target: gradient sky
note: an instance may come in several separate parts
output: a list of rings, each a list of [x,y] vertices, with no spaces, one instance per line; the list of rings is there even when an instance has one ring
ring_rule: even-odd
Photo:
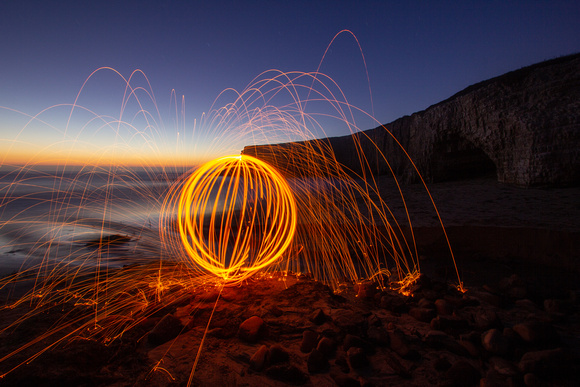
[[[97,68],[108,65],[127,77],[136,69],[142,69],[151,83],[163,122],[162,131],[173,132],[170,98],[172,89],[186,101],[186,125],[190,125],[208,110],[220,91],[229,88],[241,90],[256,76],[268,69],[315,71],[327,46],[339,31],[347,29],[356,34],[366,59],[374,103],[374,116],[381,124],[426,108],[472,84],[540,61],[580,51],[580,1],[214,1],[35,1],[19,0],[0,2],[0,105],[33,115],[52,105],[72,103],[86,78]],[[350,102],[368,111],[372,110],[362,59],[356,42],[349,34],[342,34],[333,44],[321,68],[341,86]],[[81,102],[102,114],[119,115],[124,86],[113,72],[97,74],[86,86]],[[19,132],[26,121],[18,114],[0,108],[0,148],[12,144],[10,152],[27,151],[14,145],[15,132],[26,145],[50,143],[56,136],[31,127]],[[58,131],[68,118],[66,110],[57,108],[46,114]],[[105,144],[111,139],[105,135],[92,137],[77,147],[82,154],[97,139]]]

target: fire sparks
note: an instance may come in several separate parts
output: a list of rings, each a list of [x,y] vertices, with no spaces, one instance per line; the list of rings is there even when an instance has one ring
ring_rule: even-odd
[[[292,191],[282,176],[266,163],[253,157],[244,155],[222,157],[204,164],[189,177],[181,189],[179,198],[169,197],[169,205],[176,201],[178,206],[177,217],[179,236],[189,259],[186,263],[197,265],[229,283],[243,280],[252,274],[267,267],[278,260],[292,242],[296,228],[296,206]]]
[[[217,108],[195,123],[191,134],[179,124],[179,140],[192,139],[191,150],[203,143],[211,143],[213,160],[186,172],[174,161],[153,167],[148,160],[139,164],[142,173],[119,163],[107,167],[89,162],[72,174],[64,171],[70,160],[61,161],[59,172],[41,174],[34,162],[5,175],[1,191],[0,230],[13,237],[5,254],[22,253],[26,261],[17,272],[0,280],[0,289],[27,287],[31,290],[2,307],[2,311],[26,305],[31,309],[24,315],[1,329],[0,333],[10,332],[22,322],[54,308],[67,311],[54,327],[0,357],[0,372],[8,373],[67,340],[82,338],[109,344],[165,308],[187,302],[195,292],[211,293],[226,286],[250,280],[250,276],[267,278],[282,274],[302,273],[339,291],[347,284],[371,278],[381,290],[394,283],[404,295],[421,272],[404,191],[393,172],[391,186],[400,205],[398,213],[385,198],[364,154],[381,150],[369,137],[362,148],[363,133],[353,139],[352,156],[361,166],[360,170],[349,170],[339,163],[328,141],[314,139],[324,137],[323,121],[331,118],[349,133],[361,132],[356,125],[355,112],[371,120],[371,116],[349,104],[337,84],[324,74],[274,71],[262,75],[231,102]],[[121,115],[109,122],[104,114],[91,118],[83,129],[98,121],[98,134],[110,128],[115,132],[115,143],[130,147],[132,141],[150,151],[171,149],[157,144],[158,130],[137,95],[144,88],[132,87],[130,77]],[[126,124],[122,118],[129,115],[130,98],[137,99],[135,117],[143,116],[147,130],[136,129],[137,118]],[[266,147],[247,148],[240,156],[222,156],[241,151],[239,146],[286,142],[275,153]],[[22,353],[24,358],[6,368],[4,362]],[[158,364],[152,369],[173,377],[171,372]],[[117,148],[102,154],[115,155],[124,153]],[[67,122],[74,122],[75,104]],[[119,127],[130,130],[124,139]],[[181,157],[187,147],[178,143]],[[160,155],[159,160],[168,160],[167,155]],[[380,155],[388,163],[388,155]]]

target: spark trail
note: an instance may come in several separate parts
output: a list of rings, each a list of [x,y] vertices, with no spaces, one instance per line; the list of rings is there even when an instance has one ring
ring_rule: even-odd
[[[0,374],[4,376],[54,348],[79,339],[111,343],[130,333],[149,317],[189,299],[191,294],[277,273],[307,273],[339,292],[341,284],[370,279],[380,287],[397,286],[401,292],[421,273],[413,234],[405,235],[403,228],[413,228],[402,187],[394,173],[389,177],[404,211],[399,214],[386,202],[359,141],[353,136],[352,152],[362,166],[355,172],[338,163],[333,150],[324,140],[326,127],[339,127],[346,133],[362,133],[356,122],[370,122],[380,126],[371,115],[349,103],[339,85],[322,72],[285,72],[271,70],[259,75],[243,91],[225,90],[215,101],[211,109],[188,129],[174,99],[179,143],[165,129],[149,82],[140,70],[125,78],[109,67],[95,71],[84,84],[73,104],[56,106],[31,116],[4,107],[0,111],[23,118],[25,122],[12,138],[2,138],[4,173],[0,182],[0,236],[5,239],[3,257],[22,256],[14,273],[0,279],[0,288],[8,297],[0,312],[24,308],[23,314],[0,329],[0,335],[8,335],[24,322],[48,313],[62,314],[55,325],[18,346],[0,352]],[[104,114],[78,103],[93,75],[111,71],[125,86],[119,115]],[[287,142],[278,154],[239,154],[242,147]],[[35,125],[53,134],[56,143],[40,146],[29,138]],[[96,139],[110,134],[112,141],[103,145]],[[65,117],[64,128],[50,117]],[[25,146],[36,150],[23,160]],[[369,139],[373,151],[380,153],[379,147]],[[46,164],[56,165],[54,171],[46,172]],[[146,79],[143,85],[136,85],[140,75]],[[389,167],[388,155],[379,154]],[[433,201],[425,185],[426,200]],[[456,264],[450,247],[450,264]],[[434,214],[441,219],[433,202]]]

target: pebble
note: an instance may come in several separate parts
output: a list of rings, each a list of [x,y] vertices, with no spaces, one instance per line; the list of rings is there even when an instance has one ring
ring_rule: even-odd
[[[513,274],[509,277],[505,277],[500,280],[498,284],[498,287],[500,291],[507,291],[509,288],[514,287],[524,287],[526,282],[522,279],[516,274]]]
[[[563,313],[563,305],[564,305],[563,301],[556,299],[545,299],[543,304],[544,308],[544,310],[550,314]]]
[[[531,373],[526,373],[523,378],[525,386],[530,387],[537,387],[541,386],[541,382],[540,380],[535,374]]]
[[[349,373],[350,371],[350,366],[348,365],[348,361],[346,355],[346,353],[341,351],[337,353],[335,360],[335,365],[337,365],[343,373]]]
[[[476,369],[473,365],[468,362],[463,360],[459,360],[452,365],[445,373],[447,379],[451,380],[455,385],[460,386],[470,386],[474,385],[478,383],[481,377],[480,371]]]
[[[483,302],[496,307],[500,307],[502,304],[502,298],[500,295],[486,291],[483,291],[478,294],[478,296]]]
[[[465,294],[464,294],[462,298],[460,300],[458,304],[458,308],[464,308],[468,307],[479,306],[480,302],[477,298],[469,296]]]
[[[310,330],[307,330],[303,331],[303,338],[300,347],[300,351],[304,353],[308,353],[317,346],[318,342],[318,333],[314,331]]]
[[[539,309],[538,308],[534,302],[528,299],[523,299],[515,301],[515,304],[518,308],[533,312],[537,311]]]
[[[547,323],[536,321],[527,321],[513,326],[512,328],[524,342],[534,344],[554,344],[551,346],[557,345],[559,338],[557,333],[553,326]]]
[[[548,299],[543,302],[544,311],[527,299],[518,300],[506,310],[492,307],[473,292],[467,298],[443,289],[434,296],[426,296],[430,289],[423,289],[414,299],[422,297],[418,302],[388,291],[378,292],[381,303],[399,311],[410,310],[405,316],[378,308],[374,303],[366,302],[352,305],[332,298],[315,300],[317,309],[309,308],[307,301],[295,306],[293,296],[283,304],[266,298],[247,315],[263,313],[263,319],[254,315],[237,326],[236,320],[227,323],[230,315],[214,320],[216,328],[208,332],[208,350],[224,343],[233,351],[226,356],[240,364],[249,364],[251,378],[261,377],[256,372],[286,384],[314,384],[335,383],[340,386],[361,386],[371,382],[389,384],[405,384],[397,377],[410,378],[416,384],[502,386],[515,385],[538,386],[541,380],[575,377],[571,355],[563,348],[547,349],[560,344],[554,325],[544,322],[548,315],[555,315],[574,307],[570,300]],[[188,317],[191,311],[188,304],[173,314],[152,319],[143,331],[150,331],[147,339],[151,344],[164,342],[167,338],[155,339],[155,334],[173,332],[167,340],[175,337],[184,329],[178,317]],[[234,340],[230,343],[223,332],[237,333],[241,340],[260,343],[251,348]],[[511,326],[514,321],[521,321],[521,315],[530,320]],[[243,310],[244,305],[231,305],[232,310]],[[425,361],[411,362],[406,360],[420,359],[422,354]],[[429,321],[431,329],[425,324],[414,320]],[[261,345],[265,337],[271,345]],[[235,351],[240,345],[247,349]],[[511,327],[503,328],[502,321]],[[364,297],[359,287],[359,297]],[[224,364],[230,364],[225,356]]]
[[[431,320],[430,325],[431,329],[438,330],[446,331],[450,331],[463,330],[469,327],[469,322],[462,318],[454,316],[437,316]]]
[[[369,361],[363,349],[356,347],[350,347],[347,352],[347,356],[350,367],[354,369],[358,369],[369,365]]]
[[[474,321],[476,327],[482,330],[487,330],[493,328],[500,328],[501,324],[500,320],[495,310],[491,309],[483,308],[478,308],[474,316]]]
[[[356,347],[364,349],[368,349],[369,345],[369,343],[368,343],[359,337],[354,335],[348,334],[347,334],[343,342],[343,349],[346,351],[352,347]]]
[[[379,304],[381,308],[397,313],[403,313],[407,309],[407,305],[408,301],[407,297],[401,295],[399,294],[387,293],[382,296]]]
[[[342,387],[360,387],[361,385],[359,381],[344,373],[336,372],[331,372],[330,376],[336,384],[337,386]]]
[[[327,317],[322,309],[318,309],[311,313],[308,320],[317,325],[320,325],[324,323],[327,319]]]
[[[274,305],[273,305],[268,308],[269,312],[272,313],[273,316],[278,317],[282,316],[283,315],[283,311],[276,306]]]
[[[317,349],[313,349],[309,354],[307,360],[307,366],[309,374],[319,373],[327,371],[329,367],[329,364],[326,356],[322,352]]]
[[[506,293],[510,298],[515,299],[523,299],[527,297],[528,293],[526,288],[522,286],[515,286],[510,288],[509,288],[507,292]]]
[[[482,345],[484,349],[493,354],[504,355],[509,351],[509,342],[499,330],[494,328],[487,331],[482,334],[481,339]]]
[[[364,325],[365,319],[361,314],[348,309],[338,309],[332,311],[331,318],[335,325],[345,331],[345,332],[354,333],[359,330],[362,325]]]
[[[569,359],[567,352],[562,348],[558,348],[554,349],[528,352],[523,355],[519,363],[519,368],[522,373],[532,373],[544,376],[552,376],[560,372],[568,367]]]
[[[336,342],[331,338],[327,337],[323,337],[318,343],[317,347],[316,349],[323,354],[328,357],[332,356],[336,349]]]
[[[241,340],[252,343],[256,342],[260,339],[263,334],[265,330],[265,324],[263,320],[258,316],[252,316],[240,324],[238,332],[238,336]]]
[[[407,357],[410,351],[410,347],[407,339],[404,333],[398,329],[392,332],[389,332],[390,342],[390,348],[396,353],[403,358]]]
[[[451,364],[446,358],[442,357],[440,357],[435,360],[433,364],[434,369],[439,372],[446,372],[450,367],[451,369]]]
[[[432,319],[436,317],[436,313],[434,309],[431,309],[419,307],[414,307],[416,308],[411,308],[408,312],[409,315],[419,321],[429,323]]]
[[[525,281],[520,278],[517,274],[513,274],[513,275],[507,278],[503,278],[498,285],[499,289],[505,293],[509,297],[513,299],[523,299],[527,297],[527,290],[526,286]]]
[[[168,341],[173,339],[179,335],[183,329],[183,325],[179,319],[170,314],[167,314],[162,318],[148,334],[148,343],[154,346],[160,345]]]
[[[422,298],[418,301],[417,306],[421,308],[433,309],[435,308],[435,304],[430,300],[426,298]]]
[[[543,305],[545,310],[553,321],[560,321],[564,320],[566,316],[569,312],[570,306],[570,301],[565,301],[557,299],[545,299]]]
[[[513,378],[504,376],[499,373],[493,369],[489,369],[485,377],[480,380],[479,387],[514,387]]]
[[[421,357],[420,353],[416,350],[411,348],[408,340],[406,335],[400,330],[396,329],[395,331],[389,332],[390,342],[390,348],[401,357],[405,359],[416,361],[420,359]]]
[[[413,285],[413,288],[414,292],[425,289],[430,289],[432,284],[431,281],[430,277],[424,273],[421,273]]]
[[[388,354],[387,352],[388,364],[393,370],[394,370],[396,374],[405,379],[408,379],[412,377],[412,376],[409,370],[401,364],[401,362],[392,354]]]
[[[480,343],[481,339],[481,333],[479,333],[476,331],[471,331],[469,332],[464,334],[460,334],[459,336],[460,340],[464,340],[473,342],[474,343]]]
[[[453,307],[447,300],[443,299],[437,299],[434,304],[438,315],[445,316],[451,315],[453,312]]]
[[[289,354],[282,346],[278,344],[275,344],[270,347],[268,354],[268,357],[269,363],[273,365],[274,364],[283,363],[289,361]]]
[[[355,285],[354,289],[357,293],[357,297],[360,299],[368,300],[373,299],[376,293],[378,293],[378,284],[375,282],[365,281],[361,283],[356,285]]]
[[[440,297],[440,292],[436,291],[432,289],[422,289],[420,293],[421,296],[426,299],[433,303],[434,301]]]
[[[367,330],[367,336],[369,340],[373,343],[378,346],[384,347],[385,346],[389,346],[390,342],[389,332],[384,327],[380,326],[370,326]]]
[[[249,361],[250,368],[256,371],[261,371],[265,364],[266,364],[268,353],[268,347],[265,345],[261,345],[258,349],[250,359],[250,363]]]
[[[265,372],[267,376],[273,379],[281,381],[289,384],[300,385],[306,383],[309,379],[308,375],[304,374],[300,369],[293,365],[285,364],[281,364],[279,365],[275,365],[267,368]]]
[[[472,342],[468,340],[459,340],[458,343],[465,348],[470,357],[477,358],[480,356],[480,351],[478,347]]]
[[[519,371],[517,366],[511,362],[503,358],[499,357],[493,357],[489,359],[490,366],[501,375],[508,376],[514,376],[518,375]]]
[[[509,348],[513,348],[515,343],[518,341],[519,337],[513,330],[513,329],[509,327],[505,327],[503,330],[503,335],[507,342]]]
[[[380,319],[376,314],[372,313],[367,319],[368,326],[381,326],[382,324]]]
[[[450,336],[445,333],[440,331],[436,331],[432,330],[427,333],[425,337],[425,343],[432,347],[436,349],[443,349],[461,356],[469,356],[469,352],[460,344],[454,339]]]

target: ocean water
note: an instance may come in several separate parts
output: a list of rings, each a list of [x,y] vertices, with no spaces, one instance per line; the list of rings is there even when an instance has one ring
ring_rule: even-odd
[[[55,263],[71,265],[103,265],[120,266],[133,261],[159,258],[159,226],[163,200],[181,173],[177,172],[171,173],[124,168],[115,170],[79,170],[73,171],[43,170],[24,170],[4,171],[0,176],[0,275],[5,275],[23,269],[40,265],[50,265]],[[124,236],[122,243],[114,243],[100,249],[96,242],[103,238],[117,238],[114,236]]]
[[[138,262],[170,258],[163,256],[159,228],[164,227],[173,233],[171,219],[176,219],[177,214],[167,213],[163,206],[164,201],[170,190],[187,172],[183,170],[167,171],[120,168],[116,170],[99,169],[64,171],[46,169],[30,171],[18,170],[0,173],[0,276],[31,267],[59,265],[90,267],[106,265],[116,267]],[[213,192],[206,206],[206,216],[210,213],[217,196]],[[110,238],[118,241],[102,247],[96,242]],[[217,204],[218,212],[222,204],[222,196]],[[242,204],[237,202],[234,209]]]
[[[164,231],[173,232],[173,223],[166,220],[176,219],[177,214],[162,214],[164,200],[172,187],[184,177],[185,170],[170,171],[118,168],[114,170],[103,169],[53,170],[26,170],[0,171],[0,276],[29,268],[76,267],[121,267],[128,264],[174,258],[165,254],[160,235],[161,227],[165,227]],[[314,196],[328,194],[337,210],[341,207],[337,194],[345,190],[344,181],[315,178],[289,178],[288,182],[298,201],[307,207]],[[309,231],[308,223],[320,219],[321,214],[313,213],[303,217],[304,225],[297,228],[305,235],[297,242],[306,245],[316,244],[316,251],[328,248],[328,243],[319,243]],[[324,215],[324,223],[331,228],[330,222],[342,223],[348,219],[331,213]],[[97,242],[110,239],[117,242],[104,245]],[[214,203],[210,198],[209,208]]]

